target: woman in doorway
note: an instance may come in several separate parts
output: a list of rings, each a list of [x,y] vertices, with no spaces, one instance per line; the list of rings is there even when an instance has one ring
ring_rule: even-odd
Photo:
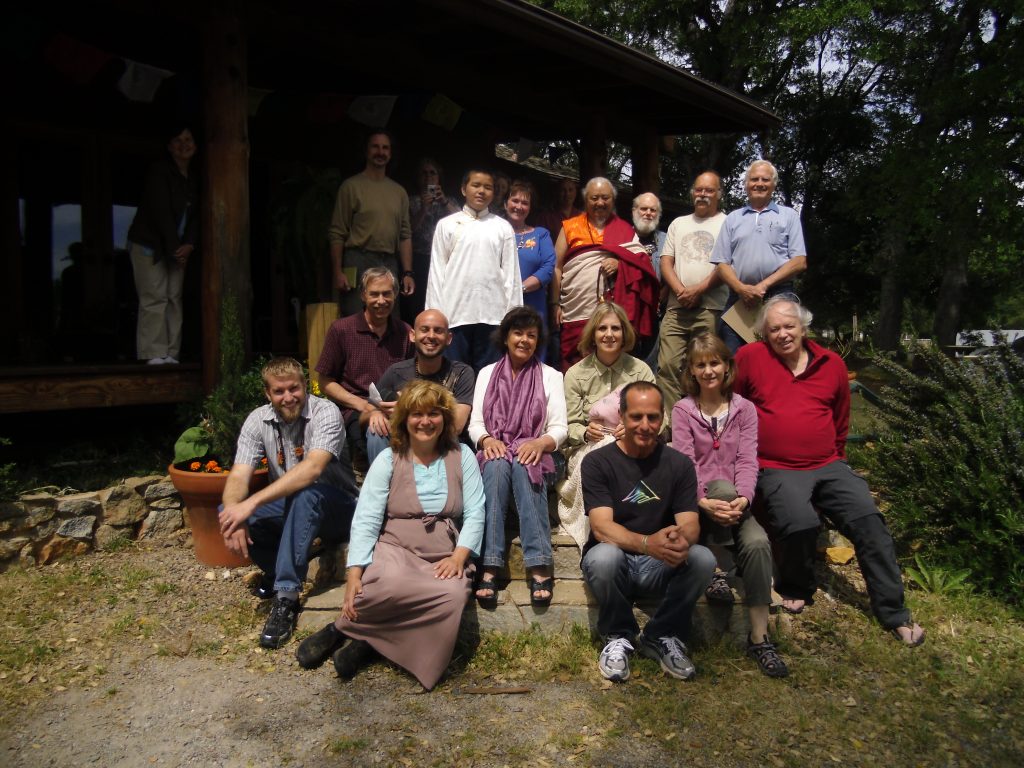
[[[195,249],[198,236],[198,180],[190,168],[196,152],[196,143],[190,128],[179,125],[171,130],[167,144],[168,156],[150,168],[141,200],[128,234],[134,277],[139,300],[136,357],[152,365],[179,363],[183,314],[182,296],[186,266]]]

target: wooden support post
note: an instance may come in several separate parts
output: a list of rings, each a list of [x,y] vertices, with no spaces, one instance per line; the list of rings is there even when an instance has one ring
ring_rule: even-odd
[[[607,128],[604,113],[598,113],[593,116],[589,123],[589,130],[582,140],[580,170],[580,181],[582,187],[590,178],[607,175]]]
[[[237,0],[218,0],[211,5],[202,29],[205,129],[205,166],[202,207],[202,378],[204,390],[211,391],[218,377],[220,309],[225,293],[235,295],[247,351],[251,349],[251,296],[248,109],[246,36],[240,21],[241,5]]]
[[[644,128],[636,137],[631,148],[631,159],[633,174],[633,196],[643,193],[650,192],[657,194],[660,190],[660,170],[659,157],[660,137],[651,129]]]

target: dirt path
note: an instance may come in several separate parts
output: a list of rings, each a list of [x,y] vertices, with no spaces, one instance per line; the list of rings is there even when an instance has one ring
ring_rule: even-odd
[[[186,548],[171,548],[92,555],[70,564],[2,577],[14,600],[50,602],[49,619],[31,628],[36,642],[52,649],[32,671],[2,674],[15,703],[2,720],[0,763],[11,767],[195,765],[213,766],[428,765],[492,766],[573,762],[607,765],[661,764],[669,759],[652,742],[610,738],[595,725],[603,719],[592,707],[608,690],[593,670],[582,676],[544,682],[506,678],[491,679],[463,670],[426,695],[411,676],[377,663],[346,684],[337,679],[330,664],[316,671],[301,671],[294,659],[295,642],[273,653],[255,647],[263,618],[237,572],[229,578],[198,564]],[[529,686],[527,695],[474,695],[463,692],[470,686]]]

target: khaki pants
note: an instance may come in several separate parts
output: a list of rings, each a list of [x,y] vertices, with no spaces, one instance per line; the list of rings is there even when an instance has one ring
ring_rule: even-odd
[[[159,260],[155,262],[148,248],[133,243],[130,250],[134,279],[139,301],[136,356],[141,360],[168,357],[178,358],[180,354],[183,313],[182,299],[184,276],[184,268],[177,264]]]
[[[683,395],[683,388],[679,378],[686,366],[685,354],[687,345],[693,337],[705,332],[714,333],[718,313],[712,310],[701,308],[690,309],[677,307],[667,310],[662,320],[659,335],[658,373],[655,380],[665,396],[665,411],[670,414],[674,405]]]

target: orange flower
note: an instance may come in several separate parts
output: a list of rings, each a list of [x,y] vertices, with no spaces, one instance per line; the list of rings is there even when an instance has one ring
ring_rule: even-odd
[[[268,465],[268,461],[266,457],[261,458],[261,466],[263,467],[267,467]]]
[[[221,471],[217,461],[211,460],[206,463],[205,468],[205,472],[217,472]]]
[[[196,472],[200,471],[201,467],[201,462],[197,461],[194,461],[189,465],[190,471]]]

